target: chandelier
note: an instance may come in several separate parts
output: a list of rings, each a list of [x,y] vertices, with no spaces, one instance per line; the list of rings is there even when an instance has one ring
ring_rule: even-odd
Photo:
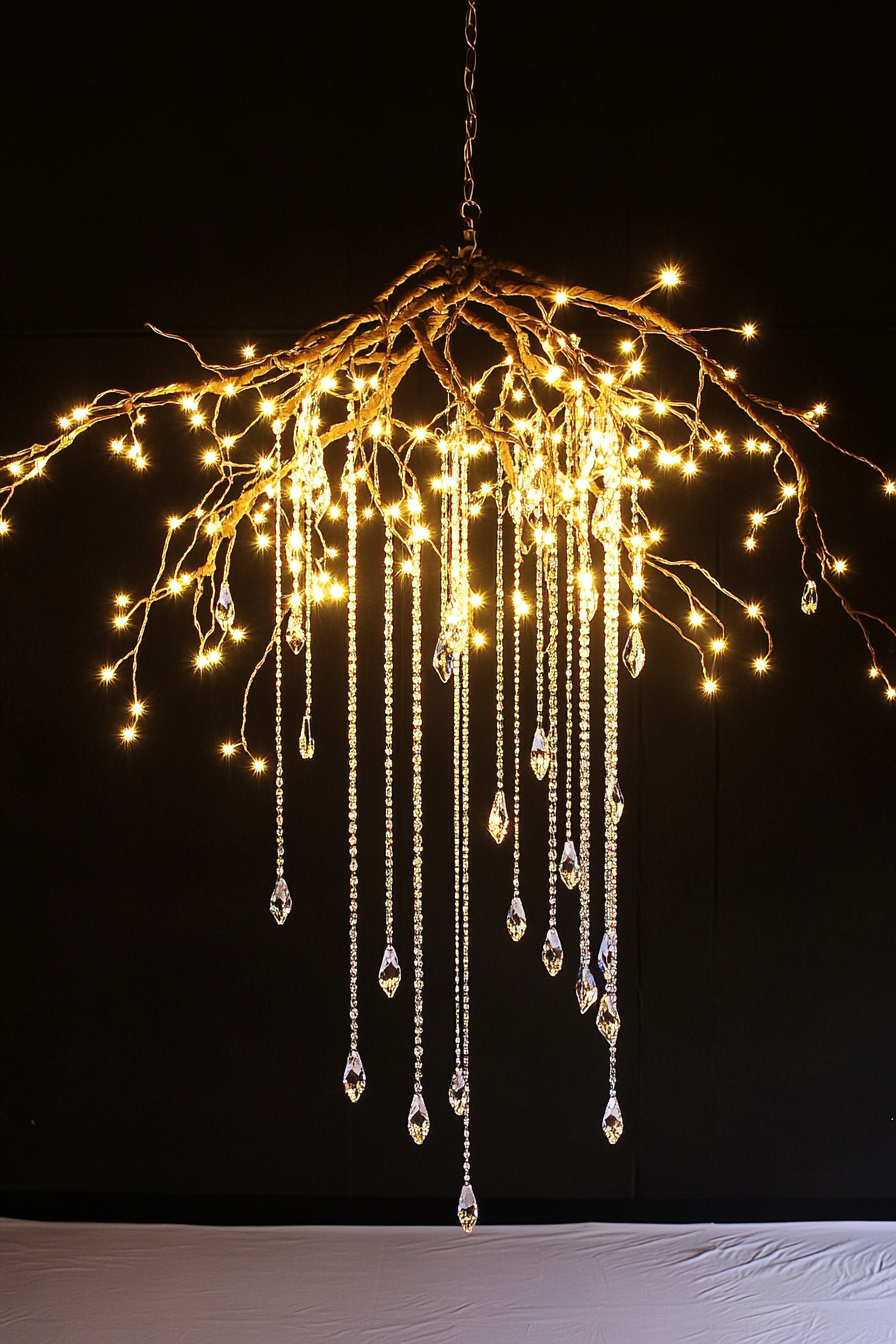
[[[243,694],[239,730],[220,746],[224,757],[243,757],[252,773],[272,773],[276,852],[270,914],[282,925],[293,907],[284,834],[286,753],[315,757],[314,662],[334,656],[320,645],[319,611],[327,604],[344,604],[347,630],[347,903],[349,942],[348,1050],[342,1080],[348,1101],[358,1103],[368,1082],[361,1051],[361,986],[374,975],[391,1000],[405,973],[413,983],[413,1086],[407,1123],[412,1140],[423,1144],[431,1125],[424,1090],[424,677],[438,678],[453,713],[454,1071],[440,1083],[463,1126],[463,1178],[457,1217],[468,1233],[479,1216],[471,1181],[470,941],[471,827],[512,850],[505,927],[517,942],[537,916],[543,968],[553,978],[571,960],[580,1011],[592,1010],[607,1051],[609,1084],[601,1128],[612,1145],[624,1131],[615,1064],[624,1008],[618,995],[617,836],[625,805],[618,733],[619,676],[639,677],[651,661],[651,625],[666,622],[692,648],[706,697],[718,694],[729,641],[749,650],[756,674],[769,673],[774,645],[761,605],[732,591],[700,562],[668,554],[649,499],[660,482],[665,503],[711,464],[745,453],[765,470],[764,502],[750,513],[741,544],[754,551],[772,519],[791,513],[800,548],[802,612],[811,617],[827,592],[863,632],[872,676],[896,699],[874,637],[894,627],[852,605],[844,589],[845,561],[829,551],[794,428],[820,439],[824,407],[797,409],[754,395],[704,345],[706,332],[683,328],[647,301],[680,281],[672,268],[633,300],[556,284],[526,268],[490,259],[478,250],[471,159],[474,136],[475,5],[469,4],[463,248],[427,253],[362,311],[326,324],[272,355],[247,348],[233,367],[200,362],[200,378],[135,394],[108,391],[62,418],[56,438],[4,458],[0,531],[15,493],[88,431],[114,426],[111,453],[138,472],[148,469],[166,415],[185,416],[198,440],[202,485],[191,510],[169,518],[154,583],[137,601],[122,593],[114,619],[127,647],[101,671],[102,681],[128,684],[128,707],[121,738],[135,743],[141,728],[140,653],[158,603],[184,603],[192,615],[196,669],[212,672],[226,663],[229,646],[249,638],[241,592],[243,556],[254,550],[269,557],[270,601],[247,624],[266,629]],[[361,875],[358,858],[359,531],[377,530],[383,600],[381,636],[368,661],[382,660],[383,881]],[[393,899],[397,852],[393,813],[399,644],[395,600],[401,584],[410,595],[413,965],[401,968],[394,944]],[[527,769],[543,784],[548,825],[542,900],[533,912],[534,883],[521,876],[521,777]],[[487,797],[471,797],[470,758],[491,746],[470,742],[470,702],[494,695],[494,786]],[[361,901],[380,907],[384,945],[378,971],[359,966],[358,927]],[[247,718],[257,678],[274,678],[274,717],[267,748],[257,746]],[[665,396],[650,375],[667,353],[690,369],[689,392]],[[564,949],[556,923],[559,884],[578,895],[578,944]],[[304,706],[298,742],[283,738],[284,686],[296,681],[297,666]],[[494,651],[494,680],[480,679],[475,652],[487,643]],[[521,685],[534,679],[535,719],[523,717]],[[860,457],[891,497],[896,487],[874,463]],[[754,336],[751,325],[716,330]]]

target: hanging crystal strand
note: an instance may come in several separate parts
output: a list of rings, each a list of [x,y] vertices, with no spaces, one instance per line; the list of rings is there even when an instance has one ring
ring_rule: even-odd
[[[590,558],[587,541],[579,534],[579,747],[580,869],[579,880],[580,902],[580,962],[576,991],[581,1012],[586,1012],[597,1000],[597,987],[590,965],[590,757],[590,591],[586,583],[590,578]]]
[[[393,889],[394,867],[393,804],[393,718],[394,696],[393,642],[394,610],[393,593],[394,571],[394,542],[389,519],[386,517],[384,533],[384,709],[385,731],[384,764],[385,830],[385,930],[386,944],[378,976],[380,986],[388,997],[393,997],[401,980],[401,970],[393,944]]]
[[[527,924],[525,912],[520,893],[520,739],[521,735],[520,712],[521,621],[524,602],[520,586],[521,568],[521,531],[522,521],[514,521],[514,642],[513,729],[514,751],[513,872],[513,893],[506,919],[508,931],[513,941],[519,941],[525,933]]]
[[[466,1116],[468,1100],[469,952],[469,679],[470,671],[468,647],[460,650],[456,666],[454,737],[455,803],[455,1011],[456,1056],[455,1069],[449,1089],[449,1102],[458,1115]],[[468,465],[464,458],[460,473],[460,518],[459,539],[461,567],[466,580],[469,561],[469,520]],[[465,1120],[466,1173],[468,1177],[469,1135]]]
[[[478,1217],[478,1209],[470,1181],[469,1046],[469,816],[469,737],[470,703],[469,688],[470,666],[468,650],[464,649],[461,661],[462,690],[461,719],[462,802],[461,813],[462,879],[462,1008],[463,1038],[462,1042],[463,1086],[461,1098],[464,1127],[464,1178],[458,1211],[462,1227],[467,1232],[471,1231]],[[465,572],[468,572],[469,559],[467,479],[465,467],[463,483],[463,520],[462,549]]]
[[[499,451],[498,456],[495,489],[497,524],[495,560],[495,647],[496,669],[496,791],[488,822],[488,829],[495,842],[500,844],[506,836],[510,825],[504,790],[504,567],[503,544],[503,465]]]
[[[640,595],[643,585],[643,541],[640,531],[640,512],[638,504],[638,482],[636,478],[631,487],[631,533],[630,537],[632,601],[630,619],[630,628],[621,660],[632,677],[637,678],[643,669],[646,653],[641,632]]]
[[[440,535],[440,617],[439,632],[433,658],[433,665],[443,682],[447,682],[452,675],[454,655],[449,634],[451,593],[451,573],[453,561],[452,528],[452,502],[450,465],[447,445],[443,442],[441,446],[442,459],[441,464]]]
[[[311,728],[312,692],[312,621],[311,617],[313,580],[312,575],[312,512],[306,503],[304,510],[305,543],[304,550],[305,597],[304,602],[305,624],[305,710],[299,740],[299,751],[303,759],[312,759],[314,752],[314,741]]]
[[[408,1129],[415,1142],[422,1143],[429,1131],[429,1117],[422,1094],[423,1074],[423,918],[422,895],[423,839],[422,784],[422,628],[421,605],[421,539],[412,533],[412,786],[413,808],[413,870],[415,1039],[414,1052],[414,1093],[408,1118]]]
[[[282,925],[290,913],[292,901],[284,876],[284,833],[283,826],[284,804],[282,732],[282,649],[281,626],[283,610],[282,584],[281,505],[281,440],[282,426],[279,420],[274,422],[276,475],[274,504],[275,636],[274,644],[275,658],[275,751],[276,761],[275,794],[277,863],[275,884],[270,899],[270,910],[277,923]]]
[[[548,776],[548,853],[549,925],[542,953],[543,963],[549,974],[556,975],[563,966],[563,950],[556,924],[556,871],[555,867],[557,836],[558,790],[558,758],[555,746],[558,740],[558,679],[559,601],[556,536],[546,544],[544,560],[549,623],[548,640],[548,730],[551,747]]]
[[[346,465],[343,480],[343,488],[346,495],[348,652],[347,669],[348,804],[349,900],[350,994],[350,1048],[343,1080],[346,1093],[353,1102],[358,1100],[366,1085],[366,1076],[358,1050],[358,955],[357,768],[357,518],[354,435],[349,434]]]
[[[462,1042],[462,877],[463,861],[462,828],[463,791],[462,786],[462,698],[464,657],[460,656],[455,665],[453,708],[453,773],[454,841],[453,863],[454,875],[454,943],[455,965],[455,1067],[448,1089],[449,1103],[458,1115],[463,1115],[466,1099],[466,1086],[463,1065]]]
[[[616,924],[617,848],[617,828],[624,804],[618,782],[618,687],[620,549],[621,513],[618,488],[612,501],[611,525],[604,535],[604,620],[605,774],[604,823],[605,839],[605,931],[598,960],[606,982],[597,1017],[597,1025],[610,1045],[609,1099],[603,1122],[603,1129],[609,1141],[614,1144],[622,1133],[623,1123],[616,1095],[616,1043],[620,1026],[617,1004],[617,931]]]
[[[566,552],[565,561],[566,617],[565,698],[566,757],[565,762],[566,821],[565,840],[559,863],[559,875],[568,889],[574,888],[579,880],[580,866],[573,839],[573,771],[574,709],[573,688],[574,684],[575,568],[575,536],[572,518],[568,516],[565,521]]]
[[[536,726],[530,753],[530,765],[538,780],[543,780],[548,769],[552,744],[544,737],[544,639],[543,616],[544,565],[543,556],[543,530],[539,525],[536,536],[536,566],[535,589],[536,624]]]

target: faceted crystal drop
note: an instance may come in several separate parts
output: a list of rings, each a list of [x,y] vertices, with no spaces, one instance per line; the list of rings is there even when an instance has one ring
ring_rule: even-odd
[[[379,984],[385,994],[390,998],[394,996],[401,978],[401,971],[396,952],[390,943],[385,949],[378,975]]]
[[[495,842],[499,845],[508,833],[510,826],[510,820],[503,790],[497,789],[488,820],[488,830]]]
[[[296,655],[300,654],[305,642],[305,635],[302,620],[299,613],[293,612],[289,617],[286,630],[286,642],[291,651]]]
[[[801,600],[801,609],[804,614],[815,614],[818,604],[818,596],[817,587],[814,581],[810,580],[806,583]]]
[[[599,607],[599,593],[597,589],[593,587],[587,590],[583,597],[583,609],[587,621],[590,625]]]
[[[344,1090],[350,1101],[357,1102],[364,1090],[366,1083],[366,1074],[359,1054],[356,1049],[349,1052],[343,1078]]]
[[[519,897],[514,895],[507,914],[506,921],[508,931],[513,941],[519,941],[523,936],[527,927],[527,922],[524,907]]]
[[[612,824],[617,825],[621,819],[624,809],[624,798],[617,779],[615,779],[612,790],[608,794],[610,804],[609,813]]]
[[[478,1206],[471,1185],[466,1181],[463,1186],[458,1205],[458,1218],[461,1226],[466,1233],[471,1233],[478,1219]]]
[[[438,638],[433,657],[433,665],[444,684],[450,679],[453,671],[453,654],[449,643],[443,631]]]
[[[235,612],[233,600],[227,581],[222,581],[215,609],[215,615],[218,625],[225,634],[229,632],[233,624]]]
[[[598,956],[598,966],[605,979],[609,980],[615,969],[616,957],[616,941],[615,934],[605,931],[600,946]]]
[[[559,935],[556,928],[549,928],[542,950],[542,961],[549,974],[553,976],[557,974],[562,967],[563,959],[563,950]]]
[[[281,877],[276,882],[270,898],[270,911],[278,924],[283,925],[290,912],[292,904],[291,897],[285,880]]]
[[[564,845],[559,866],[559,874],[563,882],[570,890],[578,884],[580,876],[580,865],[573,840],[567,840]]]
[[[597,1017],[597,1026],[610,1044],[615,1043],[619,1033],[620,1021],[616,1005],[616,995],[606,991],[601,999]]]
[[[430,1126],[429,1115],[422,1094],[415,1092],[411,1105],[408,1117],[408,1130],[415,1143],[422,1144],[429,1132]]]
[[[590,966],[580,964],[576,986],[576,994],[581,1012],[584,1014],[597,1000],[597,986]]]
[[[548,770],[550,762],[550,753],[541,725],[536,728],[533,738],[530,754],[530,765],[537,779],[543,780]]]
[[[468,1101],[468,1092],[465,1072],[460,1068],[455,1070],[450,1082],[448,1092],[449,1103],[457,1115],[461,1116],[466,1112]]]
[[[633,678],[637,678],[643,669],[646,657],[646,652],[643,638],[639,626],[632,626],[624,647],[622,658],[624,665]]]
[[[603,1118],[602,1127],[610,1144],[615,1144],[623,1132],[623,1122],[619,1105],[615,1094],[611,1094]]]
[[[299,752],[301,757],[307,760],[313,758],[315,747],[314,739],[311,735],[311,721],[310,716],[306,714],[303,718],[299,740]]]

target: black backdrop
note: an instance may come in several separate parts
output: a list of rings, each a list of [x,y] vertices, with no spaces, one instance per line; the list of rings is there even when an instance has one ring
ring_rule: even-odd
[[[316,760],[288,763],[288,872],[296,907],[283,930],[266,913],[273,868],[272,787],[220,762],[215,746],[236,721],[240,676],[194,677],[187,619],[161,613],[146,659],[149,712],[138,750],[116,744],[122,701],[97,687],[96,669],[111,649],[110,596],[150,580],[164,513],[189,499],[182,442],[153,444],[157,469],[141,480],[110,460],[99,438],[56,461],[47,481],[22,493],[3,547],[3,1178],[7,1211],[262,1220],[450,1218],[460,1185],[460,1127],[443,1100],[453,1052],[447,729],[434,677],[427,684],[427,1084],[433,1132],[418,1150],[404,1128],[412,1087],[408,863],[399,882],[397,943],[407,978],[392,1004],[374,986],[381,947],[377,655],[362,649],[362,1051],[370,1083],[356,1108],[340,1089],[347,1042],[344,635],[335,612],[320,625]],[[762,596],[778,640],[774,675],[763,682],[733,665],[715,707],[703,700],[687,652],[653,628],[643,677],[624,686],[620,1090],[627,1132],[612,1150],[598,1130],[605,1097],[605,1048],[572,997],[573,902],[560,903],[568,965],[555,983],[539,967],[545,898],[538,846],[526,864],[530,933],[514,947],[504,933],[510,859],[481,833],[492,784],[489,662],[474,689],[474,762],[473,1179],[485,1217],[749,1215],[874,1212],[895,1195],[893,713],[871,681],[859,632],[826,601],[811,622],[800,614],[797,543],[784,520],[747,567],[741,521],[759,488],[756,470],[735,461],[675,506],[677,552],[721,561],[724,579]],[[139,387],[193,372],[184,353],[140,332],[145,321],[192,336],[212,357],[229,358],[246,338],[270,349],[319,321],[359,307],[423,250],[459,240],[463,4],[257,8],[230,24],[213,5],[126,11],[66,6],[19,17],[7,73],[3,451],[50,436],[56,415],[105,386]],[[627,11],[563,2],[542,9],[482,2],[476,173],[483,247],[568,282],[636,294],[672,259],[688,280],[669,308],[683,322],[759,323],[762,341],[735,356],[748,385],[795,404],[830,403],[830,435],[896,471],[890,424],[893,347],[885,45],[880,8],[752,6],[739,25],[724,6],[649,3]],[[831,547],[849,555],[854,595],[894,620],[893,514],[872,474],[817,458]],[[380,591],[368,580],[364,631],[375,642]],[[535,784],[523,799],[537,837]],[[286,729],[294,741],[300,709],[290,702]]]

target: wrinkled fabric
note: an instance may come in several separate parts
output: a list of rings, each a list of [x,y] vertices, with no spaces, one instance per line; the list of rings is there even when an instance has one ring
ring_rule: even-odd
[[[470,1237],[453,1227],[365,1227],[226,1228],[155,1225],[59,1224],[0,1219],[0,1340],[5,1344],[288,1344],[294,1341],[334,1341],[338,1344],[631,1344],[880,1344],[896,1340],[896,1223],[709,1224],[687,1225],[594,1224],[477,1228]]]

